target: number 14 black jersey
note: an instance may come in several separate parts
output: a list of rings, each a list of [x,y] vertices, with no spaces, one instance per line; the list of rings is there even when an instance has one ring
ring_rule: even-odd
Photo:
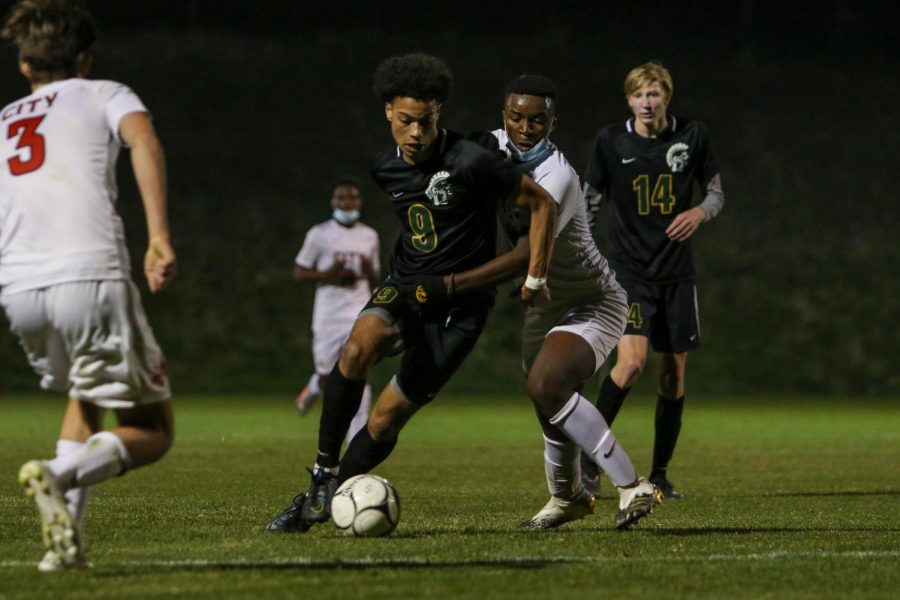
[[[695,277],[690,240],[678,242],[669,239],[665,231],[677,215],[691,208],[694,181],[698,181],[703,190],[719,170],[706,128],[701,122],[669,116],[669,127],[656,138],[643,138],[634,129],[634,119],[608,126],[599,131],[584,178],[586,183],[602,194],[609,201],[610,211],[608,222],[608,259],[620,280],[634,280],[650,283],[664,283],[689,280]]]
[[[398,277],[419,274],[441,275],[470,269],[489,261],[496,255],[497,203],[506,200],[518,186],[522,176],[510,162],[453,132],[442,130],[435,142],[438,146],[433,156],[422,164],[410,165],[403,161],[397,148],[379,154],[371,170],[372,178],[390,197],[401,224],[400,234],[394,245],[389,266],[392,275]]]

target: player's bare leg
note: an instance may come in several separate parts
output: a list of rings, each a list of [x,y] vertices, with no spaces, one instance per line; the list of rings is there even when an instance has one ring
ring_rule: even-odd
[[[658,394],[655,421],[655,434],[652,469],[649,480],[660,489],[667,498],[680,499],[684,496],[673,487],[667,476],[667,467],[673,455],[681,429],[685,392],[685,376],[687,353],[662,353],[659,357],[659,369]]]

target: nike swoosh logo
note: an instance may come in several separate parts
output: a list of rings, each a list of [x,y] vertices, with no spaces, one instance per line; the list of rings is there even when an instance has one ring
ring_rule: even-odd
[[[404,192],[400,191],[402,192],[392,192],[392,197],[397,198],[403,195]]]
[[[616,441],[614,441],[609,451],[608,452],[603,454],[603,457],[606,459],[610,458],[616,446]]]
[[[636,157],[631,157],[633,158],[627,158],[629,159],[623,158],[621,160],[622,164],[628,164],[635,161],[636,159]]]

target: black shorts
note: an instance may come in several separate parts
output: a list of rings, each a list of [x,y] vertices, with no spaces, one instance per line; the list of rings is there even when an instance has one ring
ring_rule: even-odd
[[[484,294],[469,294],[456,297],[424,307],[411,307],[399,294],[389,278],[375,292],[361,313],[375,314],[381,311],[381,316],[398,327],[402,342],[402,356],[393,381],[404,397],[415,404],[422,406],[430,402],[454,374],[474,347],[484,328],[493,303],[493,296]]]
[[[670,353],[681,353],[698,348],[700,344],[700,329],[696,287],[693,281],[689,281],[666,284],[648,284],[632,281],[620,281],[619,282],[628,294],[628,307],[627,322],[624,335],[639,335],[649,338],[651,347],[655,352]]]

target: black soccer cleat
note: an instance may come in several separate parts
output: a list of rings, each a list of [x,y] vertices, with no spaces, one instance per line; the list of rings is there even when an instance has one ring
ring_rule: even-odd
[[[277,515],[267,524],[266,529],[267,531],[279,533],[304,533],[313,525],[303,520],[302,515],[302,509],[305,499],[305,493],[297,495],[293,500],[292,504]]]
[[[671,482],[663,475],[654,475],[649,478],[649,480],[652,484],[657,487],[665,499],[683,499],[684,495],[675,490]]]
[[[300,511],[302,520],[311,524],[327,522],[331,515],[330,507],[332,499],[338,486],[337,476],[317,467],[315,471],[311,471],[311,481],[310,486],[305,495],[305,499]]]

